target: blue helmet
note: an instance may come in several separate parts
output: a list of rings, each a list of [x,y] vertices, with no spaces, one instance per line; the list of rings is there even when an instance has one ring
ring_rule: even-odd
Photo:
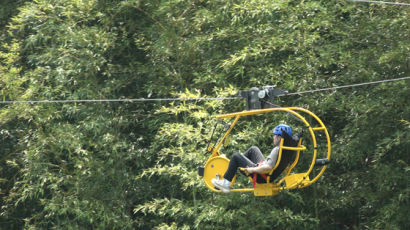
[[[289,136],[292,136],[292,128],[290,126],[282,124],[279,124],[281,125],[278,125],[274,128],[273,133],[276,135],[284,136],[282,134],[282,131],[286,132]]]

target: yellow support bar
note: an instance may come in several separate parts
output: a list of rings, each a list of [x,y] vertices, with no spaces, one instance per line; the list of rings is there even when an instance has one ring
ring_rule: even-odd
[[[318,128],[313,128],[314,131],[318,131],[325,130],[325,127],[316,127]]]
[[[301,151],[306,150],[306,147],[302,145],[300,147],[296,147],[282,146],[283,149],[297,151]]]
[[[279,166],[281,160],[283,149],[284,140],[285,139],[281,138],[279,147],[279,151],[278,156],[276,162],[274,166],[267,174],[268,174],[267,179],[267,181],[270,181],[270,176],[275,169]]]
[[[212,155],[213,156],[218,156],[219,154],[219,150],[222,145],[224,141],[238,121],[240,117],[238,114],[228,130],[227,131],[224,135],[222,139],[219,142],[215,148],[213,148]]]
[[[231,189],[230,192],[254,192],[254,189],[252,188],[241,188],[237,189]]]

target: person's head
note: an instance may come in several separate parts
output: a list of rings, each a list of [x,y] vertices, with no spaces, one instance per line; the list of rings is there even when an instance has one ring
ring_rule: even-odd
[[[287,132],[285,133],[292,137],[292,128],[290,126],[283,124],[279,124],[281,125],[277,125],[273,130],[274,138],[274,143],[275,145],[279,145],[281,138],[284,134],[282,133]]]

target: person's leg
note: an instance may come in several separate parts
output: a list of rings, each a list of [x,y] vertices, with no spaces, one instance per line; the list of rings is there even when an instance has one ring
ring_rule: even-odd
[[[214,186],[219,189],[223,192],[225,193],[229,193],[230,191],[230,184],[232,180],[235,175],[238,168],[240,167],[244,167],[251,166],[253,167],[257,165],[251,161],[243,155],[239,153],[236,153],[231,157],[228,168],[224,175],[224,178],[222,179],[213,178],[211,181]]]
[[[265,160],[265,159],[262,153],[258,147],[254,146],[253,146],[247,150],[244,154],[244,156],[251,160],[251,161],[256,163],[257,164]],[[260,183],[264,183],[266,182],[265,178],[258,174],[257,177],[257,182]]]
[[[228,168],[224,175],[224,179],[229,180],[227,181],[232,181],[232,180],[235,175],[238,168],[243,167],[254,167],[258,165],[243,155],[239,153],[235,153],[230,160]]]
[[[255,167],[259,164],[258,163],[263,161],[264,157],[262,153],[258,147],[254,146],[253,146],[247,150],[243,155],[239,153],[236,153],[231,157],[228,168],[224,175],[224,179],[212,179],[212,182],[214,186],[222,190],[223,192],[227,193],[231,190],[230,189],[229,185],[236,173],[238,168],[243,167]]]
[[[256,146],[253,146],[247,150],[244,154],[244,156],[253,162],[257,164],[265,160],[265,159],[260,149]]]

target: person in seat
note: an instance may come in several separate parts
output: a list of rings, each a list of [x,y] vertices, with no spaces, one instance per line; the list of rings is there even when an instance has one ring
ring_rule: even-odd
[[[223,179],[213,178],[211,181],[214,186],[220,190],[225,193],[229,193],[231,188],[230,189],[230,184],[236,173],[238,168],[244,168],[247,173],[263,173],[272,169],[275,165],[278,157],[279,151],[279,146],[284,132],[290,136],[292,136],[292,129],[289,125],[281,124],[276,126],[273,130],[273,143],[274,147],[266,159],[263,155],[261,151],[257,146],[253,146],[246,151],[244,154],[236,153],[231,157],[228,168],[223,177]]]

